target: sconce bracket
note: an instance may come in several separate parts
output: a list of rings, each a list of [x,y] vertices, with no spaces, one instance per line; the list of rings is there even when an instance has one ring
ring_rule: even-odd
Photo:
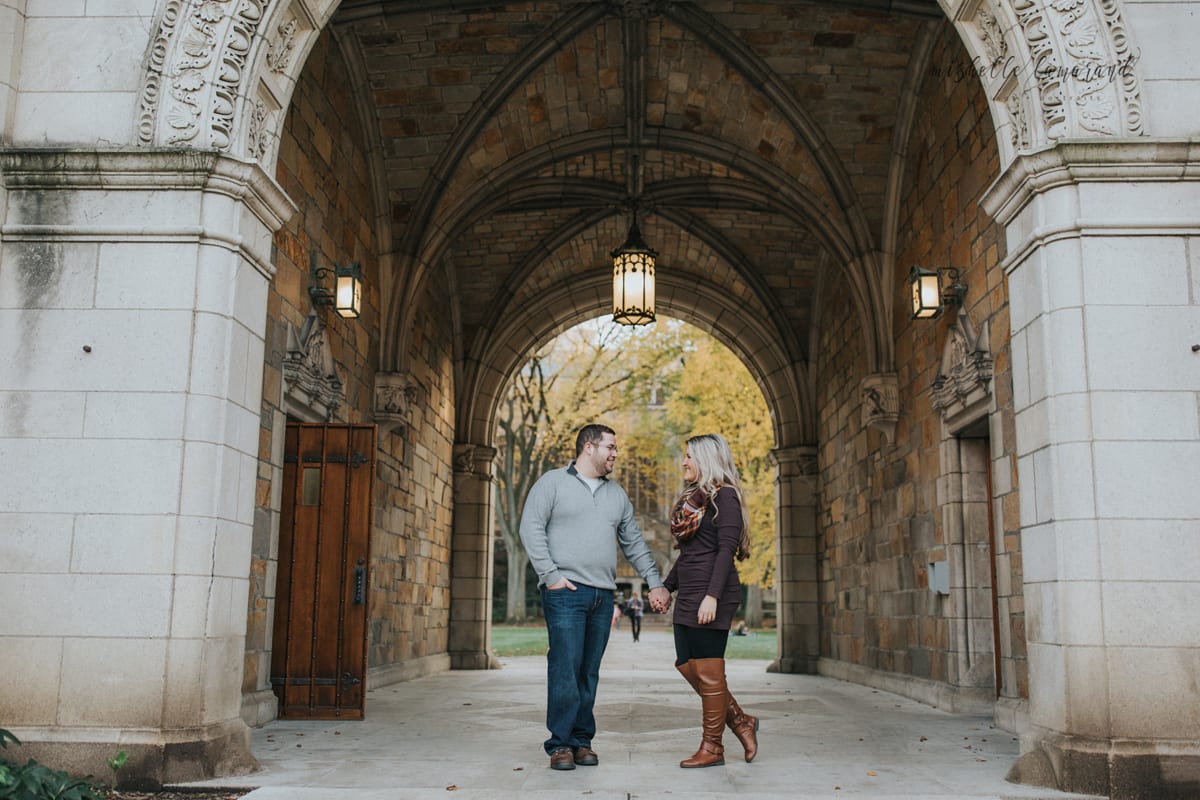
[[[943,305],[947,306],[951,305],[961,307],[967,289],[967,285],[959,281],[960,272],[958,268],[950,267],[938,268],[939,284],[942,280],[942,275],[946,276],[950,283],[941,287],[941,298]]]
[[[311,282],[308,290],[313,306],[333,305],[335,301],[335,293],[333,289],[328,288],[322,284],[322,280],[334,276],[334,270],[326,267],[313,267],[311,271]]]

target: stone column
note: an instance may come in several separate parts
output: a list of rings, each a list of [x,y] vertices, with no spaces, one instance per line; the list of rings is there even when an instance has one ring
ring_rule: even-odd
[[[778,642],[778,658],[768,667],[769,672],[816,674],[820,652],[817,556],[817,463],[815,446],[776,448],[771,454],[776,466],[777,531],[776,607]]]
[[[1012,363],[1029,665],[1031,726],[1013,777],[1078,792],[1123,798],[1191,796],[1200,784],[1200,613],[1200,492],[1196,491],[1200,460],[1200,176],[1194,166],[1200,157],[1195,141],[1067,142],[1017,159],[989,191],[984,208],[1007,228]]]
[[[453,551],[451,555],[451,606],[449,648],[452,669],[484,669],[499,668],[500,664],[491,653],[490,640],[492,601],[492,569],[494,544],[492,494],[493,464],[497,452],[494,447],[458,442],[454,447],[454,500]]]
[[[259,166],[211,153],[164,151],[106,152],[11,150],[0,153],[0,176],[7,194],[0,240],[0,457],[0,674],[4,676],[4,725],[26,743],[19,756],[41,758],[72,771],[107,774],[106,759],[122,749],[130,755],[123,774],[151,784],[211,777],[252,768],[247,726],[239,718],[254,500],[271,236],[295,207]]]

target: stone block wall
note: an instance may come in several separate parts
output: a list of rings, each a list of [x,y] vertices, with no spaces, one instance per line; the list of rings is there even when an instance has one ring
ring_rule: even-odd
[[[449,292],[440,271],[433,274],[417,302],[422,310],[416,315],[408,360],[410,380],[418,387],[411,424],[391,434],[381,424],[375,513],[376,527],[372,543],[372,586],[368,666],[398,677],[409,677],[433,667],[421,666],[420,659],[444,658],[449,646],[451,537],[453,517],[454,372],[450,314],[444,313],[449,304]]]
[[[893,442],[863,424],[859,397],[864,359],[861,332],[854,330],[848,290],[835,284],[826,296],[822,319],[848,321],[824,331],[820,352],[821,577],[822,655],[871,669],[960,686],[990,682],[993,665],[982,665],[983,677],[966,675],[965,663],[992,649],[992,639],[987,517],[989,507],[995,544],[1002,696],[1028,697],[1009,338],[1007,287],[1000,263],[1005,253],[1003,231],[978,206],[979,197],[1000,172],[999,154],[985,96],[969,69],[970,59],[947,24],[937,38],[917,103],[918,111],[908,145],[899,218],[893,294],[895,358],[900,415]],[[987,328],[993,360],[989,408],[963,441],[947,430],[941,410],[934,407],[932,390],[957,314],[967,314],[975,332]],[[912,266],[957,267],[967,288],[963,309],[949,309],[938,320],[911,320],[907,276]],[[929,563],[962,561],[950,574],[960,573],[948,596],[930,590]],[[990,507],[984,475],[985,458],[991,461]],[[955,545],[954,525],[973,546]],[[969,657],[962,651],[969,640],[975,653]]]
[[[351,95],[349,69],[327,33],[315,44],[294,94],[281,141],[276,178],[301,211],[275,235],[274,260],[277,270],[267,302],[267,342],[264,378],[244,694],[270,693],[269,676],[283,458],[283,432],[289,416],[283,367],[291,331],[300,331],[313,308],[308,292],[314,251],[320,267],[359,263],[363,269],[363,313],[357,320],[341,319],[328,306],[318,310],[344,395],[329,422],[374,423],[375,375],[379,371],[383,288],[368,145]],[[451,336],[445,314],[421,317],[420,351],[412,353],[413,375],[421,388],[412,424],[394,433],[390,426],[378,426],[373,516],[368,665],[370,671],[446,650],[447,637],[451,501],[449,488],[452,406]],[[445,287],[435,286],[421,304],[429,309],[446,307]],[[293,419],[312,422],[326,421],[291,409]],[[260,724],[272,714],[259,710],[249,722]]]

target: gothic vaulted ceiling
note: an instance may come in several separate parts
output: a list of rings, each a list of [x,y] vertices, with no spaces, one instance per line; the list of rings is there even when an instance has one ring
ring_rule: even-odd
[[[445,280],[455,294],[460,354],[467,363],[490,345],[516,309],[536,308],[545,298],[599,315],[609,301],[611,250],[623,242],[636,203],[645,240],[658,251],[660,310],[701,320],[728,339],[739,336],[733,318],[752,320],[781,363],[804,364],[810,358],[815,290],[823,282],[827,291],[847,292],[864,320],[886,307],[880,254],[888,249],[889,178],[918,52],[942,14],[931,0],[835,2],[711,0],[588,0],[584,2],[472,2],[464,0],[344,0],[332,22],[339,42],[362,83],[388,204],[395,275],[386,311],[400,349],[408,323],[404,300],[430,279]],[[879,363],[887,358],[887,328],[866,334],[868,357]]]

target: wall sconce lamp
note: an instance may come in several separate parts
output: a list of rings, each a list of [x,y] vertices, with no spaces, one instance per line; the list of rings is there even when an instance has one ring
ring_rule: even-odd
[[[613,321],[627,325],[645,325],[655,321],[655,273],[656,253],[643,241],[638,227],[635,207],[632,223],[625,243],[611,253],[613,260]]]
[[[316,263],[316,254],[314,251],[311,257],[311,277],[312,283],[308,290],[314,306],[331,305],[339,316],[346,319],[353,319],[360,317],[362,306],[362,272],[360,264],[356,263],[332,268],[318,267]],[[322,285],[322,280],[330,276],[334,277],[334,285],[332,289]]]
[[[927,270],[913,265],[909,277],[912,306],[912,319],[935,319],[941,315],[946,305],[961,306],[967,288],[965,284],[959,282],[959,269],[951,267],[945,267]],[[943,288],[942,279],[943,274],[951,282]]]

